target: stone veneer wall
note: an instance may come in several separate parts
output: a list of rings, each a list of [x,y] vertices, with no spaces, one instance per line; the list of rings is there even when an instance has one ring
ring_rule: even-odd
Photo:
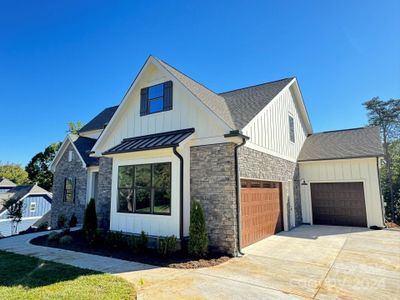
[[[96,203],[96,208],[98,220],[98,223],[100,227],[106,230],[110,228],[110,216],[111,196],[112,174],[112,158],[102,157],[99,160],[98,190],[97,195],[97,199],[95,199]]]
[[[299,225],[302,223],[301,201],[300,192],[299,171],[298,164],[272,155],[249,148],[245,146],[240,148],[239,149],[239,158],[240,176],[246,178],[266,180],[283,182],[283,196],[287,193],[288,186],[287,181],[289,180],[293,180],[294,186],[295,224],[291,224],[291,227]],[[288,204],[288,210],[289,208],[289,202]]]
[[[233,255],[237,255],[237,236],[236,195],[235,190],[236,184],[235,180],[234,143],[223,143],[203,146],[195,146],[190,148],[190,185],[191,197],[200,201],[204,210],[206,219],[209,238],[209,245],[211,250],[223,252]]]
[[[53,197],[51,211],[51,225],[54,229],[56,227],[59,216],[64,215],[67,219],[67,223],[74,213],[77,218],[79,223],[83,222],[84,211],[86,206],[86,197],[87,175],[86,167],[83,167],[82,162],[72,146],[73,145],[69,145],[59,162],[56,168],[53,178]],[[75,183],[75,192],[74,203],[63,202],[64,192],[64,186],[65,178],[71,178]],[[69,151],[74,151],[73,160],[69,163],[68,158]]]

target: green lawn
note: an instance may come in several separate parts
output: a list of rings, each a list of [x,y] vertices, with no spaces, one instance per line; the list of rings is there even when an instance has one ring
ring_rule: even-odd
[[[133,286],[122,278],[110,275],[57,263],[46,261],[31,257],[0,251],[0,298],[9,300],[16,299],[77,299],[81,300],[88,299],[135,299],[135,292]]]

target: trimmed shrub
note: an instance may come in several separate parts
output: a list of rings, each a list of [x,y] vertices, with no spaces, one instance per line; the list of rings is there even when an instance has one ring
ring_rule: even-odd
[[[95,199],[91,198],[85,210],[83,227],[82,230],[86,240],[91,244],[95,243],[97,232],[97,217],[95,203]]]
[[[60,239],[61,235],[60,233],[54,232],[50,232],[47,238],[49,242],[50,241],[58,241]]]
[[[105,240],[106,245],[110,248],[127,248],[128,244],[127,240],[127,236],[123,235],[122,232],[113,231],[109,231],[106,235]]]
[[[76,218],[75,214],[73,214],[70,219],[69,223],[69,227],[75,227],[77,224],[77,216]]]
[[[198,257],[203,257],[207,255],[208,249],[208,238],[206,224],[203,209],[199,201],[193,200],[192,202],[190,216],[189,237],[188,250],[189,254]]]
[[[164,257],[170,255],[176,251],[177,239],[175,236],[176,235],[172,235],[158,240],[158,247],[157,249],[159,254]]]
[[[144,231],[141,231],[141,233],[139,237],[138,244],[138,245],[141,251],[142,250],[146,250],[148,245],[148,237]]]
[[[72,236],[68,235],[66,235],[62,236],[59,240],[59,243],[64,245],[69,244],[71,244],[73,240]]]
[[[61,234],[62,236],[67,235],[71,234],[70,233],[70,228],[64,228],[61,232]]]
[[[47,230],[48,228],[48,222],[44,221],[46,222],[42,222],[38,227],[38,230],[41,231]]]
[[[128,249],[132,251],[134,253],[138,253],[140,250],[138,239],[136,236],[131,236],[127,237],[127,245]]]
[[[57,220],[57,227],[60,228],[65,228],[66,226],[67,219],[66,218],[64,215],[59,215],[58,219]]]

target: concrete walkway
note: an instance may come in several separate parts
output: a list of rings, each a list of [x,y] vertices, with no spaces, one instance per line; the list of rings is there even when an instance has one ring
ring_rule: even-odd
[[[397,299],[400,292],[400,231],[387,230],[375,231],[360,228],[325,226],[302,226],[291,231],[272,236],[245,249],[246,255],[215,267],[193,270],[179,270],[167,268],[160,268],[132,262],[63,250],[30,245],[27,241],[42,233],[25,236],[20,236],[0,240],[0,249],[82,267],[115,274],[124,278],[136,285],[139,298],[146,299],[320,299]],[[143,287],[138,285],[139,281],[144,282]]]
[[[4,239],[0,239],[0,250],[12,252],[23,255],[31,256],[46,260],[62,263],[82,268],[114,274],[143,270],[148,270],[156,267],[154,267],[149,265],[112,258],[78,252],[54,248],[34,245],[29,243],[29,241],[36,237],[48,234],[48,232],[39,232],[30,234],[13,236]]]

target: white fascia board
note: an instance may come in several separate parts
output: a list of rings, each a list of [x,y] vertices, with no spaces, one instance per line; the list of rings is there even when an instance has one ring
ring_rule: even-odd
[[[77,146],[75,146],[70,134],[68,134],[64,140],[60,148],[57,152],[52,162],[51,162],[49,167],[50,171],[54,173],[56,166],[64,153],[66,150],[69,143],[71,144],[81,161],[84,168],[86,168],[86,164],[83,159],[76,147]]]
[[[49,168],[51,172],[54,172],[55,170],[55,168],[66,149],[67,148],[67,144],[70,143],[69,136],[70,135],[67,135],[62,143],[61,147],[60,147],[51,163],[50,162]]]
[[[306,123],[305,124],[308,132],[312,134],[312,129],[311,125],[303,99],[297,83],[297,79],[293,78],[272,100],[260,111],[256,114],[256,116],[244,127],[242,131],[244,131],[255,122],[257,118],[265,112],[265,110],[269,108],[270,104],[277,101],[281,95],[287,91],[294,84],[298,92],[298,96],[302,99],[299,99],[300,103],[298,103],[299,101],[296,101],[298,106],[300,106],[302,119],[304,119]],[[294,97],[296,98],[295,100],[299,97]]]
[[[91,150],[95,153],[90,155],[91,156],[99,156],[97,153],[97,149],[98,147],[106,136],[108,136],[112,126],[118,117],[121,112],[123,107],[127,101],[136,84],[141,78],[144,72],[144,71],[153,59],[152,56],[149,56],[142,67],[130,86],[124,96],[120,104],[109,122],[105,128],[101,133],[95,144]]]
[[[155,65],[162,71],[170,77],[172,77],[179,86],[184,89],[188,91],[193,97],[197,99],[202,108],[208,113],[212,115],[216,120],[225,130],[229,131],[233,129],[228,125],[219,117],[212,111],[199,99],[184,85],[180,81],[180,80],[173,75],[152,56],[149,56],[145,63],[132,83],[128,90],[124,96],[122,101],[111,119],[106,127],[102,132],[99,137],[92,149],[95,152],[89,156],[99,156],[102,154],[98,153],[97,149],[103,140],[109,135],[113,125],[118,118],[130,95],[136,86],[137,82],[139,82],[145,71],[149,65],[151,63]]]
[[[198,102],[205,111],[207,113],[213,116],[216,120],[225,130],[230,131],[236,129],[231,127],[213,111],[206,105],[196,96],[177,78],[163,66],[158,62],[158,60],[153,58],[154,62],[155,65],[165,72],[170,76],[174,78],[181,88],[182,88],[188,91],[192,96],[198,100]]]
[[[87,167],[85,162],[80,154],[73,141],[70,134],[69,136],[68,134],[68,138],[69,138],[72,145],[75,151],[80,159],[82,163],[82,167],[85,168]]]
[[[294,87],[295,85],[297,96],[296,94],[296,99],[297,99],[301,102],[299,103],[298,103],[300,107],[302,115],[304,121],[306,121],[306,124],[305,124],[309,134],[312,134],[313,132],[312,124],[311,123],[307,109],[307,108],[305,105],[304,99],[300,88],[298,82],[296,78],[295,77]]]

